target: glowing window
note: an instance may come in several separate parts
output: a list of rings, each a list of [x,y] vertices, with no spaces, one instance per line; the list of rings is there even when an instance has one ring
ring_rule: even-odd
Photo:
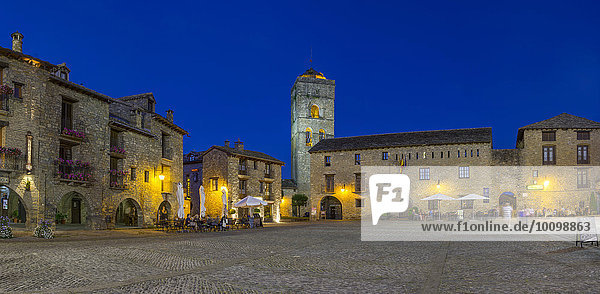
[[[311,108],[311,117],[314,118],[319,118],[319,107],[316,105],[312,105]]]
[[[306,131],[306,146],[312,146],[312,130],[309,128],[307,128]]]
[[[319,140],[321,140],[325,139],[325,131],[322,129],[320,129],[319,132]]]

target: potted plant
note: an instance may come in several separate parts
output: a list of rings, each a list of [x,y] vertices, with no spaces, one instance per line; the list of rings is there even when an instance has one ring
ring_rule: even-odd
[[[12,213],[13,222],[16,223],[18,222],[19,218],[19,214],[18,210],[14,210]]]
[[[57,212],[55,216],[55,220],[57,224],[58,223],[65,224],[66,223],[67,215],[59,212]]]

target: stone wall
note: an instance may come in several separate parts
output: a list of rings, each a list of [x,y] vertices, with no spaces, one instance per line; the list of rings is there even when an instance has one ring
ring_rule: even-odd
[[[542,165],[542,146],[547,145],[552,145],[556,146],[556,165],[577,165],[577,145],[589,145],[590,166],[596,166],[600,165],[600,133],[600,129],[590,129],[590,140],[577,140],[577,130],[573,129],[560,129],[556,130],[556,141],[542,141],[542,132],[550,130],[532,129],[525,129],[523,135],[523,140],[522,153],[524,165]]]
[[[311,216],[314,218],[320,216],[320,204],[324,196],[334,196],[341,202],[343,219],[355,219],[360,218],[360,208],[356,204],[356,200],[361,198],[360,193],[355,186],[356,174],[360,174],[362,166],[383,166],[400,167],[400,161],[404,156],[407,166],[488,166],[491,161],[491,143],[482,143],[478,144],[464,144],[421,146],[395,148],[321,152],[311,153],[311,180],[310,207],[317,210],[317,216]],[[325,175],[334,175],[335,188],[333,193],[326,192]],[[331,156],[331,166],[324,166],[324,156]],[[361,154],[361,165],[355,165],[355,154]],[[383,160],[382,152],[388,152],[388,160]],[[366,189],[366,182],[361,182],[362,190]],[[450,151],[450,157],[447,156]],[[460,157],[457,156],[460,151]]]

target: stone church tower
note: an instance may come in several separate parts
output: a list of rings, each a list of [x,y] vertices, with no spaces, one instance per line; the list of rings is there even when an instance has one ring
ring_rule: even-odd
[[[335,81],[326,79],[322,73],[310,68],[297,78],[291,90],[291,166],[292,178],[295,182],[297,186],[297,192],[310,196],[310,155],[307,151],[322,139],[334,137],[334,115]]]

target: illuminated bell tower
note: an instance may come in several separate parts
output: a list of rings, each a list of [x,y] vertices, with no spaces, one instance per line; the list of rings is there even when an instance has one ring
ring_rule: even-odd
[[[334,111],[335,89],[335,81],[326,79],[322,73],[311,68],[297,77],[291,91],[291,166],[292,178],[297,184],[298,193],[300,193],[310,196],[310,155],[307,151],[322,139],[334,137]]]

